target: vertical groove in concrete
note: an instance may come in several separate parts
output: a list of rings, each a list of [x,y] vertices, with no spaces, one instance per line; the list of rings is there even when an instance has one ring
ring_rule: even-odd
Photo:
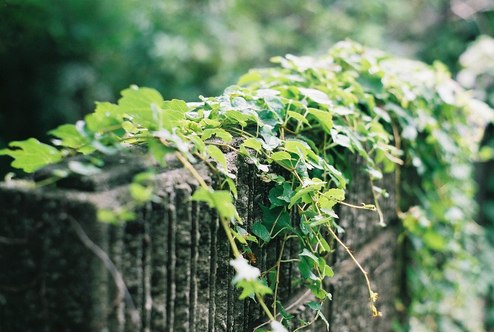
[[[124,295],[120,295],[114,281],[111,277],[108,281],[109,289],[113,296],[108,301],[108,308],[110,309],[109,320],[109,331],[123,331],[125,324],[125,303],[122,298],[119,301],[118,297]],[[124,245],[123,236],[125,227],[121,225],[110,227],[110,241],[111,245],[109,254],[112,259],[114,264],[122,274]]]
[[[175,233],[177,221],[176,216],[176,208],[175,203],[176,201],[175,192],[169,192],[169,198],[167,207],[168,223],[168,240],[167,244],[168,246],[167,285],[167,325],[166,330],[170,331],[174,331],[174,316],[176,297],[175,270],[176,264],[176,246],[175,242],[176,240]]]
[[[198,331],[208,331],[210,322],[211,310],[210,306],[212,305],[210,289],[214,284],[209,282],[212,275],[212,262],[215,256],[212,254],[213,244],[212,238],[215,231],[215,219],[212,218],[211,211],[206,205],[196,203],[197,217],[197,229],[196,234],[198,245],[196,249],[197,264],[196,267],[196,275],[197,287],[196,291],[197,299],[195,309],[195,329]]]
[[[143,254],[143,258],[142,260],[144,268],[143,277],[143,287],[144,293],[142,316],[142,331],[151,331],[151,316],[152,304],[153,302],[151,289],[152,281],[151,283],[152,271],[152,245],[153,247],[151,228],[152,228],[151,223],[146,223],[146,221],[150,221],[154,222],[152,217],[153,213],[152,208],[152,203],[148,203],[145,208],[144,225]]]
[[[150,221],[151,249],[151,295],[152,299],[151,312],[151,326],[153,331],[165,331],[167,323],[167,283],[168,277],[167,273],[168,257],[168,216],[166,213],[166,205],[168,201],[168,197],[164,193],[160,193],[162,200],[162,204],[153,204],[153,217]]]
[[[216,282],[217,260],[218,256],[217,249],[217,235],[219,227],[219,222],[217,216],[214,214],[212,214],[211,222],[210,235],[211,239],[210,254],[210,261],[209,284],[209,315],[208,332],[217,331],[216,326],[216,310],[217,312],[216,303]]]
[[[226,271],[226,277],[227,283],[225,286],[227,293],[227,313],[226,311],[227,316],[226,321],[227,327],[227,331],[234,331],[234,322],[235,324],[234,311],[235,295],[233,290],[234,286],[232,286],[231,282],[234,276],[233,269],[232,265],[227,264]],[[229,258],[232,258],[231,248],[228,246],[228,252],[227,263]]]
[[[189,296],[190,300],[189,311],[189,331],[196,331],[196,314],[198,311],[197,304],[199,283],[198,278],[198,269],[197,267],[200,248],[199,239],[199,204],[196,202],[191,202],[191,254],[190,259],[191,264],[190,275],[190,283]]]
[[[229,245],[226,236],[222,227],[220,226],[217,232],[217,243],[216,247],[217,249],[216,272],[212,272],[216,277],[215,304],[216,311],[215,314],[215,330],[220,331],[227,331],[228,295],[229,286],[231,282],[228,278],[228,269],[230,257]]]
[[[189,201],[194,185],[189,184],[181,169],[163,172],[163,186],[158,187],[157,195],[163,198],[162,203],[149,203],[137,221],[119,225],[107,225],[105,232],[94,226],[95,210],[101,198],[110,198],[110,206],[125,202],[128,191],[127,185],[107,192],[79,193],[75,202],[62,191],[58,194],[25,191],[25,199],[20,199],[0,186],[0,197],[12,204],[0,208],[0,219],[8,215],[10,220],[21,219],[17,225],[5,222],[0,223],[0,236],[22,238],[29,232],[33,233],[29,242],[31,250],[21,247],[16,251],[0,243],[0,263],[10,268],[7,273],[0,270],[0,329],[20,327],[4,323],[14,311],[11,307],[27,309],[29,316],[29,327],[50,330],[76,330],[87,325],[88,330],[199,331],[251,330],[265,318],[258,304],[252,300],[238,301],[239,292],[230,282],[235,273],[230,264],[231,250],[214,210],[201,203]],[[328,279],[328,288],[334,293],[335,301],[325,305],[324,311],[331,320],[332,328],[338,330],[371,328],[378,329],[391,329],[383,323],[392,321],[389,317],[368,323],[367,299],[361,275],[352,265],[346,265],[347,256],[340,249],[336,249],[335,262],[330,263],[336,269],[346,266],[343,279]],[[380,243],[379,254],[363,253],[362,263],[370,273],[380,275],[376,280],[386,314],[393,312],[392,288],[393,282],[393,236],[366,222],[367,215],[356,216],[354,211],[343,210],[339,213],[342,223],[347,229],[346,239],[353,245],[354,253],[360,254],[362,244],[371,245],[377,242],[375,234],[386,234],[387,243]],[[262,218],[259,203],[266,205],[269,185],[256,178],[256,169],[241,162],[237,164],[238,210],[246,223],[241,227],[249,231],[251,225]],[[71,231],[66,229],[68,224],[57,220],[59,210],[74,217],[88,234],[109,256],[123,277],[142,318],[138,323],[131,321],[131,304],[117,298],[118,291],[109,272],[93,254],[82,246]],[[300,276],[296,262],[282,264],[278,297],[284,306],[289,304],[289,298],[300,291]],[[253,248],[257,261],[254,265],[262,270],[272,267],[281,251],[280,241],[272,241],[266,246]],[[355,192],[368,191],[368,185],[361,176],[353,179],[359,183],[349,190],[348,198],[350,202],[370,202],[364,194]],[[301,246],[296,238],[286,242],[282,258],[298,258]],[[4,282],[18,281],[18,275],[27,286],[25,291],[13,292],[2,290]],[[32,201],[40,207],[35,211],[17,209],[16,213],[10,212],[12,206],[23,207]],[[73,289],[65,288],[67,296],[61,299],[58,287],[62,281],[71,281]],[[12,267],[3,256],[15,258],[19,267]],[[295,212],[291,216],[292,224],[297,227],[300,219]],[[104,302],[89,311],[90,302]],[[382,205],[387,210],[391,209],[391,199]],[[2,303],[2,297],[13,305],[7,308]],[[95,281],[85,283],[81,276]],[[89,211],[82,203],[92,205]],[[73,211],[68,206],[80,207]],[[299,318],[308,318],[307,312]],[[61,318],[71,318],[64,322]]]
[[[189,325],[190,319],[189,315],[191,276],[191,234],[191,203],[190,199],[191,195],[191,190],[188,184],[176,185],[175,192],[176,219],[175,230],[175,255],[176,259],[175,276],[176,295],[175,302],[173,331],[189,331]]]
[[[138,220],[134,222],[128,222],[125,226],[124,242],[126,246],[126,249],[123,254],[123,274],[132,299],[133,304],[128,303],[125,312],[126,320],[124,329],[127,331],[141,331],[141,322],[134,322],[133,313],[137,310],[139,314],[141,314],[142,308],[143,290],[142,285],[143,271],[142,254],[143,232],[143,225],[142,216],[139,216]]]

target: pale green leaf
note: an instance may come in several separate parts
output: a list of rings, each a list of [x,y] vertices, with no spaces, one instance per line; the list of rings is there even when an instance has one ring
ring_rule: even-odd
[[[292,111],[288,111],[287,113],[290,118],[294,118],[295,119],[299,122],[308,125],[310,125],[308,121],[302,114]]]
[[[73,149],[78,149],[82,148],[90,143],[89,139],[81,134],[75,125],[70,124],[66,124],[60,126],[55,129],[50,131],[49,134],[53,135],[60,140],[55,143],[58,145]]]
[[[263,152],[262,151],[262,141],[261,143],[260,139],[254,138],[249,138],[245,140],[244,140],[240,147],[242,148],[250,148],[254,150],[259,153]]]
[[[121,128],[122,118],[122,109],[117,105],[111,103],[105,102],[97,102],[96,105],[96,110],[92,113],[86,116],[85,120],[87,127],[91,132],[96,133],[111,132],[117,130]]]
[[[327,94],[319,90],[311,88],[303,88],[299,87],[298,90],[299,90],[301,94],[315,102],[319,104],[327,105],[331,105],[333,104],[331,100],[329,99]]]
[[[319,123],[322,127],[325,132],[329,134],[332,127],[333,126],[332,117],[331,113],[329,111],[325,111],[312,108],[308,109],[309,114],[315,118]]]
[[[219,138],[226,143],[230,143],[231,142],[233,138],[231,134],[225,130],[220,128],[216,128],[212,129],[205,129],[202,134],[201,139],[203,140],[207,140],[214,136],[217,138]]]
[[[233,199],[231,193],[228,191],[219,190],[215,191],[211,189],[207,190],[201,187],[196,190],[191,198],[193,200],[205,202],[212,208],[215,208],[221,217],[229,219],[234,218],[239,218],[235,207],[233,204]]]
[[[275,152],[269,157],[275,161],[290,160],[291,160],[291,156],[289,153],[285,152]]]
[[[145,186],[135,182],[130,184],[129,189],[131,195],[134,200],[138,203],[143,203],[148,201],[151,200],[153,193],[153,188],[150,186]]]
[[[207,153],[208,151],[209,156],[213,158],[223,170],[227,170],[227,162],[226,158],[224,154],[217,146],[211,145],[207,145],[206,147]]]
[[[140,88],[136,86],[131,87],[122,91],[122,98],[117,102],[123,112],[130,116],[134,122],[146,128],[153,129],[158,129],[159,126],[164,124],[158,124],[159,115],[156,115],[156,112],[153,112],[152,105],[155,105],[155,111],[162,106],[164,101],[160,93],[153,89],[147,88]],[[165,117],[162,117],[161,121],[166,122]]]
[[[320,190],[324,184],[323,182],[314,182],[314,183],[307,185],[307,186],[300,189],[295,193],[290,200],[290,203],[288,207],[290,209],[294,205],[304,196],[309,194]]]
[[[62,158],[61,152],[49,145],[39,142],[37,139],[31,138],[24,141],[17,141],[11,142],[8,148],[0,150],[0,155],[9,155],[15,160],[11,163],[12,167],[24,170],[25,172],[30,173],[35,171],[47,165],[59,162]]]

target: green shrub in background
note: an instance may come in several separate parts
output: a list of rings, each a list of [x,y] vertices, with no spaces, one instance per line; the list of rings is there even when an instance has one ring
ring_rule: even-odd
[[[494,106],[494,39],[486,35],[482,35],[473,43],[468,48],[460,57],[460,62],[462,68],[458,75],[458,81],[465,87],[469,88],[476,97],[485,101],[492,106]],[[484,262],[488,263],[494,256],[494,123],[491,123],[486,132],[480,152],[481,161],[478,165],[477,179],[479,188],[479,191],[477,196],[480,204],[478,220],[485,228],[487,235],[487,241],[484,245],[481,254]],[[490,331],[494,330],[494,282],[492,278],[485,282],[487,285],[485,295],[486,310],[484,314],[485,326],[486,330]],[[485,270],[494,277],[494,271],[491,265],[485,265]]]

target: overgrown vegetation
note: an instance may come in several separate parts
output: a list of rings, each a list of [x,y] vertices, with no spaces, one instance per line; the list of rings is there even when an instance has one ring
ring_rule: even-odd
[[[338,235],[342,232],[334,209],[339,205],[376,212],[375,223],[385,226],[378,200],[387,196],[386,190],[376,186],[375,182],[388,174],[395,173],[401,200],[397,210],[404,227],[403,235],[411,244],[412,263],[407,272],[412,298],[410,314],[425,321],[429,328],[439,330],[445,322],[459,321],[446,307],[437,305],[446,297],[462,294],[457,289],[457,275],[469,276],[478,268],[476,259],[469,251],[475,227],[473,220],[475,209],[472,161],[479,139],[479,120],[490,118],[490,109],[469,97],[451,78],[445,67],[439,63],[429,66],[419,62],[397,58],[350,41],[339,43],[322,57],[298,57],[290,55],[273,59],[278,67],[250,71],[218,97],[202,97],[200,102],[190,103],[180,100],[165,100],[156,90],[134,86],[124,90],[117,104],[97,102],[96,111],[74,125],[63,125],[49,133],[55,137],[51,146],[32,139],[12,143],[0,153],[14,158],[13,167],[31,172],[75,155],[85,155],[85,163],[68,164],[68,170],[55,169],[53,177],[64,177],[68,172],[83,173],[98,172],[102,156],[137,146],[145,148],[158,164],[163,165],[165,156],[172,154],[188,169],[199,185],[192,198],[208,205],[217,211],[234,256],[231,262],[237,273],[234,282],[241,291],[240,298],[253,297],[264,310],[274,329],[283,329],[278,321],[290,330],[308,324],[291,321],[278,301],[277,266],[268,274],[251,265],[246,258],[253,244],[262,245],[279,238],[282,243],[293,237],[299,241],[302,251],[295,257],[305,286],[315,295],[319,302],[308,305],[314,310],[314,319],[326,320],[320,310],[321,304],[332,299],[322,282],[333,275],[330,259],[333,241],[338,243],[361,270],[367,283],[370,312],[374,317],[382,315],[375,304],[378,297],[370,278]],[[250,226],[244,224],[235,207],[236,190],[235,177],[229,170],[225,154],[228,150],[235,152],[257,166],[259,177],[272,185],[263,220]],[[345,195],[348,183],[349,156],[359,156],[363,162],[361,173],[366,174],[371,185],[374,202],[364,203],[346,202]],[[151,173],[137,176],[129,191],[134,201],[133,208],[152,199]],[[99,217],[103,222],[118,223],[135,218],[132,209],[126,207],[116,211],[99,211]],[[214,187],[201,177],[193,165],[199,162],[206,163],[219,180]],[[292,225],[289,218],[294,211],[300,220]]]
[[[132,84],[154,87],[166,98],[194,99],[200,94],[211,96],[217,95],[251,67],[267,66],[267,60],[274,55],[290,53],[297,54],[322,54],[337,41],[348,38],[406,56],[415,56],[430,63],[437,58],[453,68],[467,41],[471,40],[481,32],[493,35],[492,17],[493,13],[483,1],[431,0],[375,0],[363,3],[359,0],[298,0],[267,2],[210,0],[206,1],[188,0],[121,0],[117,2],[110,0],[53,0],[49,2],[37,0],[0,0],[0,65],[2,76],[0,84],[0,150],[10,141],[32,136],[43,140],[47,130],[68,122],[72,123],[93,110],[93,100],[117,101],[120,90]],[[452,8],[466,1],[475,10],[462,19]],[[0,176],[7,172],[7,166],[0,163]]]
[[[458,76],[458,81],[465,87],[472,89],[474,96],[479,99],[483,100],[492,107],[494,106],[494,39],[486,35],[483,35],[470,45],[466,51],[460,58],[460,62],[463,67]],[[494,122],[487,129],[479,153],[481,160],[478,166],[477,180],[479,183],[479,189],[477,196],[479,203],[479,209],[477,221],[484,226],[487,240],[483,245],[481,252],[481,257],[484,262],[489,262],[494,254]],[[492,279],[487,278],[485,282],[486,286],[484,294],[484,300],[486,307],[484,314],[485,330],[490,331],[494,330],[494,285]],[[487,276],[492,276],[494,271],[490,265],[486,265],[484,271]]]

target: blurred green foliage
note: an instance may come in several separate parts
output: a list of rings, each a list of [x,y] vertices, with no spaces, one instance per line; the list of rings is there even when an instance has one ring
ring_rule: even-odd
[[[468,48],[460,57],[460,63],[462,68],[458,75],[458,81],[464,86],[472,90],[472,92],[476,97],[485,101],[492,107],[494,104],[494,38],[482,34],[474,43],[472,43]],[[482,160],[477,167],[477,174],[478,190],[477,197],[479,205],[479,215],[477,221],[485,227],[486,235],[486,241],[481,252],[482,260],[486,263],[490,263],[494,254],[494,123],[490,123],[485,132],[480,156]],[[487,285],[484,297],[484,301],[486,305],[484,314],[485,328],[488,331],[494,331],[494,281],[491,279],[494,274],[494,269],[490,265],[486,265],[485,271],[490,275],[487,281]]]
[[[214,0],[151,0],[147,1],[127,0],[116,1],[110,0],[0,0],[0,76],[0,147],[7,141],[31,136],[42,137],[47,130],[61,123],[73,122],[92,110],[94,100],[114,100],[117,92],[131,84],[154,87],[163,93],[165,98],[179,98],[194,100],[201,94],[207,96],[216,95],[250,68],[267,65],[270,57],[287,53],[302,54],[324,53],[335,42],[348,37],[373,47],[379,47],[397,54],[409,56],[418,55],[427,60],[440,59],[453,66],[467,41],[479,34],[480,30],[474,19],[461,19],[451,11],[453,0],[424,1],[380,0],[369,1],[351,0],[284,0],[280,1]]]

